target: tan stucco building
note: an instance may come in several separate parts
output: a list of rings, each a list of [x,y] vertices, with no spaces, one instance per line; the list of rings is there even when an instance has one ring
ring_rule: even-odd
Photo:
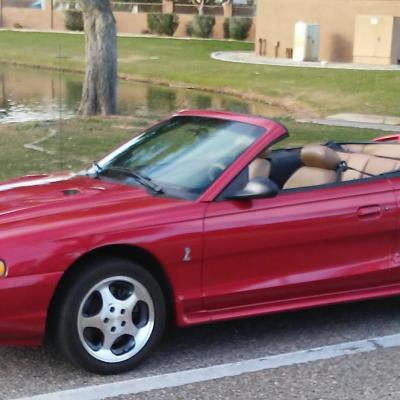
[[[319,59],[329,61],[352,62],[353,58],[354,45],[356,36],[356,48],[354,55],[361,60],[373,63],[375,59],[366,57],[370,53],[385,53],[383,57],[377,59],[375,63],[391,63],[395,57],[385,54],[392,51],[393,43],[386,43],[393,40],[400,43],[400,35],[393,27],[393,16],[400,16],[400,0],[258,0],[257,6],[256,54],[282,58],[290,57],[293,47],[295,22],[302,21],[308,23],[320,23],[320,42]],[[371,32],[363,32],[362,21],[358,16],[367,16],[373,25],[376,18],[380,17],[379,22],[384,28],[372,32],[377,37],[371,38]],[[379,47],[382,42],[386,44],[382,49],[376,50],[375,46]],[[373,44],[371,40],[376,40],[377,44]],[[356,32],[356,23],[358,19],[358,27]],[[366,24],[366,30],[370,29]]]

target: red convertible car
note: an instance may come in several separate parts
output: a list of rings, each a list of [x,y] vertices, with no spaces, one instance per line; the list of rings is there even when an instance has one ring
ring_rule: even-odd
[[[1,183],[0,222],[0,345],[39,345],[48,332],[68,359],[93,372],[107,374],[126,372],[148,356],[162,336],[168,316],[182,326],[350,301],[400,294],[400,144],[397,136],[361,143],[329,143],[293,148],[276,145],[289,134],[281,124],[260,117],[208,111],[183,111],[147,130],[93,165],[88,171],[67,175],[29,176]]]

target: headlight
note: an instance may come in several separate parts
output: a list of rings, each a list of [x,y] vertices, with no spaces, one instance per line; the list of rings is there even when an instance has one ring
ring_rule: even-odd
[[[7,271],[8,273],[7,267],[4,261],[2,260],[0,260],[0,278],[3,278],[7,276]]]

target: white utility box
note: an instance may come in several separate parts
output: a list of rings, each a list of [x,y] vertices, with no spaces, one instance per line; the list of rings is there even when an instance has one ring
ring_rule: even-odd
[[[310,24],[302,22],[297,22],[295,25],[295,30],[293,52],[293,61],[319,61],[320,34],[320,24]]]

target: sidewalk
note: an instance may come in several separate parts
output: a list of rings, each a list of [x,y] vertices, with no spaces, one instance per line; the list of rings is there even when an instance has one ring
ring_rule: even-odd
[[[269,58],[256,55],[254,52],[236,51],[219,51],[211,54],[211,57],[216,60],[237,63],[252,64],[274,66],[305,68],[315,68],[336,69],[349,70],[372,71],[400,71],[400,65],[366,65],[346,63],[332,63],[324,61],[318,62],[296,62],[291,59]]]
[[[324,118],[308,119],[306,118],[297,120],[297,122],[304,123],[311,123],[321,125],[343,127],[347,127],[369,129],[373,129],[388,132],[400,132],[400,117],[386,116],[363,114],[343,113],[341,114],[337,114]]]

